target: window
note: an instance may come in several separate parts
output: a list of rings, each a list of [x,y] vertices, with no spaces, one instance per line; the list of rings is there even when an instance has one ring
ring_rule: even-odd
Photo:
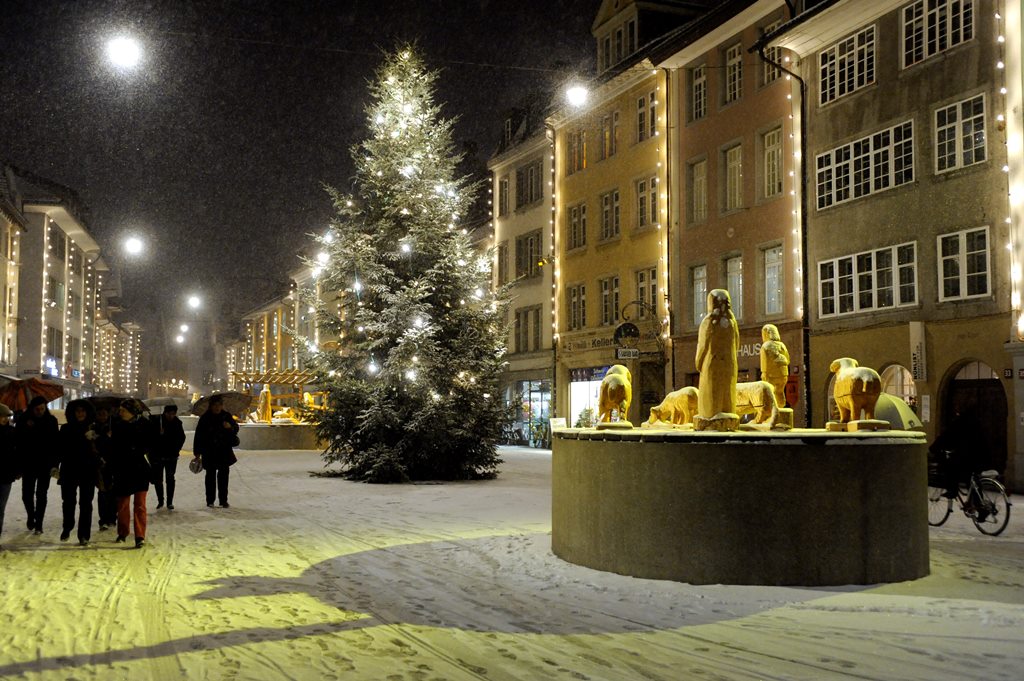
[[[890,128],[873,134],[818,156],[816,163],[817,209],[821,209],[907,183],[914,180],[913,159],[913,125],[911,120]]]
[[[567,155],[567,162],[566,175],[570,175],[575,172],[582,170],[586,168],[586,130],[578,130],[568,134]]]
[[[939,109],[935,112],[936,155],[936,172],[942,172],[972,165],[986,161],[985,103],[983,94]]]
[[[725,199],[725,210],[728,211],[742,208],[742,148],[740,144],[726,150],[725,155],[726,176]]]
[[[692,319],[695,326],[699,325],[706,313],[707,301],[706,303],[707,289],[707,270],[705,264],[691,268],[691,284],[693,311],[693,315]]]
[[[781,74],[781,70],[773,64],[781,63],[782,59],[782,48],[777,46],[770,46],[764,48],[764,55],[767,59],[762,61],[762,84],[766,85],[778,79]],[[766,35],[777,29],[781,25],[781,21],[776,21],[762,28],[762,35]]]
[[[615,111],[603,117],[601,123],[601,160],[606,159],[615,154],[617,150],[618,142],[619,116],[619,112]]]
[[[571,330],[584,328],[586,325],[586,293],[584,284],[567,287],[567,306],[569,313],[569,327]]]
[[[81,358],[81,339],[69,335],[67,339],[68,341],[68,351],[67,362],[72,365],[79,365]]]
[[[703,119],[707,114],[707,88],[706,65],[703,64],[692,69],[691,97],[692,103],[691,115],[693,120]]]
[[[498,216],[506,216],[509,212],[509,176],[504,176],[499,180],[498,187]]]
[[[729,297],[732,301],[732,311],[736,315],[736,319],[740,319],[743,315],[743,258],[736,256],[725,261],[725,288],[729,293]]]
[[[657,100],[655,91],[651,91],[648,96],[648,113],[647,117],[648,121],[648,137],[653,139],[657,134]]]
[[[71,273],[77,276],[81,276],[83,272],[83,255],[80,249],[76,246],[72,245],[69,250],[69,266]]]
[[[530,325],[531,310],[527,309],[517,309],[515,313],[514,330],[514,352],[525,352],[529,351]]]
[[[619,62],[623,59],[624,39],[624,34],[621,27],[615,30],[615,63]]]
[[[601,195],[602,216],[601,214],[601,241],[618,237],[620,233],[620,211],[619,192],[617,189]]]
[[[65,305],[65,286],[63,282],[56,280],[53,276],[48,276],[46,284],[46,300],[52,306],[62,310]]]
[[[603,64],[602,69],[607,70],[611,65],[611,39],[610,35],[606,35],[603,40],[602,63]]]
[[[917,303],[916,244],[908,243],[886,248],[864,252],[819,263],[819,317],[825,317],[912,305]]]
[[[532,277],[540,274],[541,245],[541,231],[537,230],[528,234],[516,238],[516,277]]]
[[[988,227],[938,236],[939,264],[939,281],[940,301],[970,298],[989,295]]]
[[[870,26],[844,39],[819,54],[819,70],[820,104],[824,105],[857,90],[873,83],[875,74],[874,51],[875,31],[874,26]]]
[[[908,67],[973,38],[973,0],[927,0],[918,0],[903,8],[903,68]]]
[[[642,303],[639,307],[638,318],[645,319],[649,316],[657,316],[657,269],[653,267],[637,271],[636,276],[636,282],[637,300]]]
[[[768,248],[763,251],[764,273],[764,315],[777,315],[783,313],[783,298],[782,294],[783,272],[783,250],[781,245]]]
[[[637,117],[636,121],[637,125],[637,142],[641,142],[647,139],[648,128],[647,127],[647,102],[646,97],[640,97],[637,101]]]
[[[543,196],[541,180],[542,161],[538,159],[516,170],[516,204],[517,208],[539,201]]]
[[[656,189],[657,177],[650,177],[649,179],[639,180],[636,184],[636,194],[637,224],[638,228],[649,226],[657,223],[657,193]]]
[[[68,297],[68,315],[73,319],[77,320],[81,319],[82,311],[82,297],[76,293],[71,292]]]
[[[44,348],[45,354],[49,355],[58,359],[62,359],[64,355],[64,349],[63,332],[59,329],[47,325],[46,330],[46,347]]]
[[[627,54],[631,54],[635,52],[637,47],[637,37],[636,24],[635,20],[630,20],[627,24]]]
[[[726,52],[725,59],[726,64],[725,71],[725,103],[730,103],[739,99],[742,91],[742,45],[738,43],[728,48]]]
[[[62,230],[54,223],[51,222],[48,231],[48,244],[50,256],[59,260],[62,267],[65,259],[66,243],[66,237]]]
[[[569,208],[569,221],[568,250],[580,248],[586,245],[587,232],[586,219],[586,204],[580,204]]]
[[[764,134],[762,138],[763,146],[764,179],[763,190],[763,197],[780,196],[783,190],[782,169],[782,128],[777,128]]]
[[[601,300],[601,325],[607,325],[616,324],[619,319],[619,304],[620,298],[619,277],[616,276],[603,279],[599,281]]]
[[[531,310],[530,317],[531,317],[533,350],[536,351],[541,349],[541,330],[540,326],[541,320],[541,307],[536,307]]]
[[[702,160],[697,162],[690,164],[691,212],[691,218],[694,223],[706,221],[707,217],[707,184],[706,161]]]
[[[507,284],[509,280],[509,256],[508,254],[509,248],[507,240],[498,245],[496,256],[497,264],[496,262],[497,282],[499,286]]]

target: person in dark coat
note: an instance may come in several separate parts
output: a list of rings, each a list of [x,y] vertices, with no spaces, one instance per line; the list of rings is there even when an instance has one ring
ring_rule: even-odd
[[[93,435],[92,441],[99,458],[99,468],[97,476],[98,494],[97,499],[98,530],[104,531],[117,524],[117,501],[113,491],[113,475],[111,433],[112,423],[109,409],[105,406],[98,406],[96,410],[96,416],[91,428]]]
[[[16,435],[14,427],[9,424],[13,412],[6,405],[0,404],[0,533],[2,533],[5,510],[14,481],[21,476],[20,463],[16,447]]]
[[[117,499],[117,542],[125,542],[130,530],[134,529],[136,549],[145,545],[147,522],[146,499],[152,473],[149,457],[152,440],[152,433],[149,421],[142,418],[134,400],[124,400],[119,407],[118,416],[112,425],[111,442],[111,463],[113,467],[113,491]]]
[[[198,421],[195,434],[194,451],[197,457],[201,458],[206,473],[205,480],[206,501],[208,507],[213,507],[215,496],[219,498],[220,507],[229,508],[228,497],[229,467],[237,460],[232,449],[237,443],[238,425],[230,413],[224,410],[222,397],[215,395],[210,400],[209,407]]]
[[[941,474],[944,480],[946,489],[944,496],[955,499],[961,484],[969,481],[972,474],[985,469],[989,464],[989,443],[979,413],[979,408],[974,403],[955,409],[953,418],[929,448],[931,455],[939,462]]]
[[[26,411],[22,413],[16,424],[16,431],[18,435],[18,449],[22,464],[22,497],[26,510],[28,528],[36,534],[42,534],[43,521],[47,504],[47,496],[51,478],[58,467],[58,420],[48,411],[46,398],[38,396],[31,400]]]
[[[164,407],[162,415],[151,417],[154,438],[153,453],[151,460],[153,467],[153,481],[158,501],[157,509],[164,506],[164,476],[166,476],[166,503],[168,510],[174,510],[173,500],[175,488],[175,474],[180,452],[186,438],[182,422],[177,416],[177,406],[172,404]]]
[[[76,501],[79,508],[78,530],[77,534],[80,545],[85,546],[90,540],[93,505],[99,468],[99,456],[94,445],[95,433],[91,428],[93,417],[91,405],[84,400],[74,400],[67,405],[68,422],[60,428],[60,470],[58,482],[61,488],[63,516],[63,530],[59,540],[66,541],[75,527],[75,513]]]

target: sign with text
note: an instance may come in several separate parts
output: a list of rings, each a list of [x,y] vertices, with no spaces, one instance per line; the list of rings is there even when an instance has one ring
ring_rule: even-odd
[[[640,351],[635,348],[616,348],[616,359],[619,360],[638,359],[640,356]]]
[[[909,333],[911,356],[911,373],[914,380],[923,381],[927,380],[927,375],[926,340],[923,322],[917,321],[913,321],[909,323]]]

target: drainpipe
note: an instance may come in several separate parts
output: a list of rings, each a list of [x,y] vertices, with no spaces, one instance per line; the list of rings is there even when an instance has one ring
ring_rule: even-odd
[[[678,107],[672,106],[670,98],[671,73],[668,68],[662,67],[665,77],[665,91],[664,96],[666,116],[665,162],[666,206],[665,235],[665,260],[666,284],[664,293],[668,312],[668,322],[666,330],[669,336],[668,340],[670,373],[669,388],[665,394],[675,389],[675,358],[674,345],[671,341],[674,327],[671,282],[675,280],[671,275],[671,262],[673,213],[671,199],[673,192],[672,156],[674,147],[672,145],[673,139],[671,134],[675,128],[674,122],[669,115],[669,111],[676,112],[671,115],[678,115]]]
[[[801,260],[802,282],[802,308],[801,321],[802,333],[803,391],[805,403],[805,426],[810,427],[812,423],[812,402],[810,398],[810,336],[809,321],[810,299],[808,283],[809,277],[807,222],[808,210],[808,178],[806,144],[807,146],[806,83],[800,76],[779,63],[768,58],[765,53],[766,46],[762,40],[756,46],[757,53],[763,61],[785,73],[797,81],[800,87],[800,180],[801,184],[800,199]],[[787,6],[791,6],[787,0]]]

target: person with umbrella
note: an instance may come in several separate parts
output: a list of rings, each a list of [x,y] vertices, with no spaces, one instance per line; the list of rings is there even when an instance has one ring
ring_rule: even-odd
[[[117,519],[117,501],[113,491],[113,474],[111,438],[112,425],[110,408],[104,403],[95,405],[96,417],[90,429],[93,435],[91,439],[99,457],[99,468],[97,476],[98,494],[97,499],[98,530],[103,531],[116,525]]]
[[[220,507],[229,508],[228,497],[229,467],[238,460],[231,449],[238,444],[237,433],[240,428],[230,413],[225,410],[223,396],[214,394],[210,399],[208,409],[201,415],[196,427],[194,442],[194,449],[196,456],[201,458],[203,467],[206,471],[205,486],[207,506],[212,508],[216,497],[219,497]]]
[[[99,469],[99,456],[94,443],[98,436],[91,428],[93,417],[91,405],[84,399],[71,400],[66,409],[69,421],[60,428],[60,472],[58,483],[61,488],[63,519],[63,530],[59,540],[67,541],[75,525],[75,513],[76,501],[79,507],[78,529],[77,534],[80,545],[85,546],[90,542],[93,505]]]
[[[164,477],[166,474],[166,498],[168,511],[174,509],[173,500],[175,488],[175,473],[180,451],[186,439],[182,422],[177,416],[177,406],[173,403],[164,405],[162,415],[150,417],[153,427],[154,443],[151,462],[154,474],[153,480],[158,500],[157,510],[164,505]]]
[[[10,419],[13,413],[9,407],[0,402],[0,534],[2,532],[5,510],[14,481],[21,476],[20,463],[17,457],[15,429],[10,424]]]
[[[126,399],[122,401],[112,427],[111,442],[111,462],[113,470],[113,490],[117,500],[117,542],[125,542],[131,529],[134,529],[136,549],[145,545],[147,522],[146,499],[152,473],[149,457],[152,440],[151,427],[147,419],[141,418],[137,400]]]
[[[27,410],[21,414],[16,424],[18,449],[22,464],[23,481],[22,486],[22,497],[26,510],[28,528],[41,535],[51,477],[57,468],[58,462],[58,420],[48,411],[46,398],[38,395],[29,402]]]

